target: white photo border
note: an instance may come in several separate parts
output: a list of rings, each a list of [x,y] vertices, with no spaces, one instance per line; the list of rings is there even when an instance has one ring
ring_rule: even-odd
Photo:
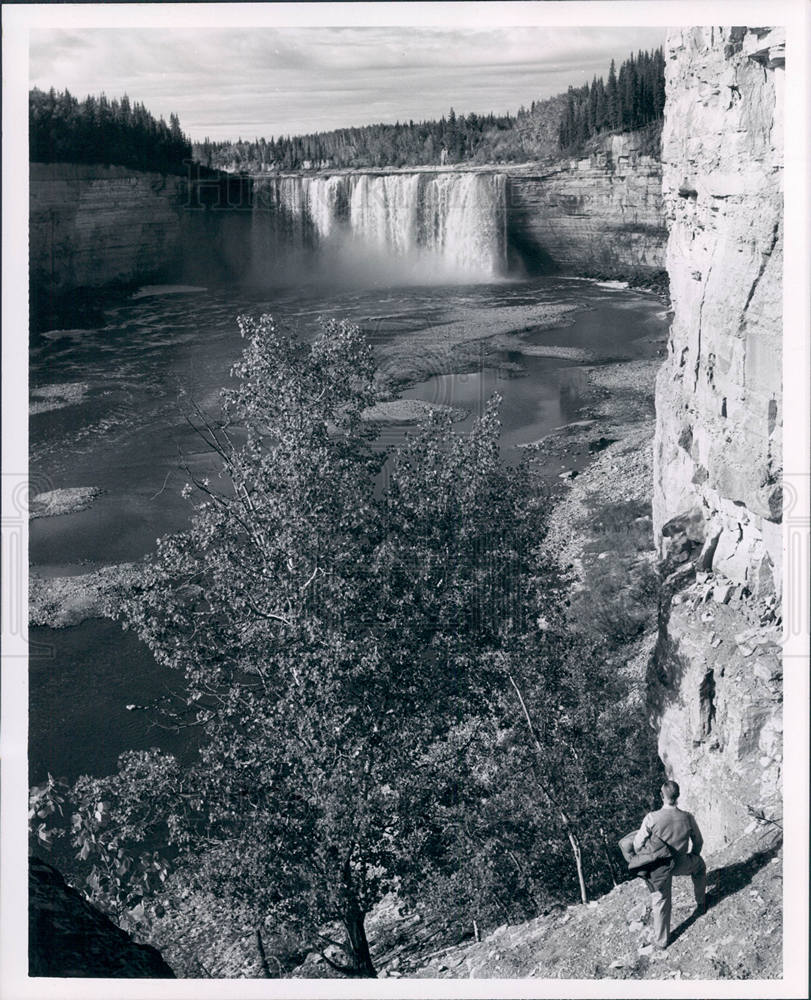
[[[572,2],[345,3],[23,4],[3,6],[3,127],[2,498],[3,513],[2,578],[3,659],[2,682],[2,865],[0,869],[0,993],[9,1000],[120,998],[163,1000],[186,998],[391,998],[692,997],[808,997],[808,804],[809,782],[808,724],[809,434],[809,273],[809,95],[810,8],[803,0]],[[784,274],[784,412],[791,416],[785,427],[785,483],[793,491],[800,563],[786,568],[785,591],[806,621],[786,633],[784,693],[785,751],[784,759],[785,839],[784,979],[763,981],[379,980],[375,981],[297,980],[115,980],[27,978],[27,690],[26,629],[14,629],[15,618],[25,622],[27,586],[27,520],[6,519],[27,487],[28,447],[27,217],[28,213],[27,101],[29,32],[38,28],[223,27],[360,25],[465,28],[528,26],[550,27],[727,24],[733,23],[787,25],[785,269]]]

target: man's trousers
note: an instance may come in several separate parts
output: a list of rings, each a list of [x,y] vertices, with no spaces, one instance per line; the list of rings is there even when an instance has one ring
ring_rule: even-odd
[[[672,902],[672,877],[691,875],[692,879],[696,906],[703,909],[705,905],[706,877],[706,866],[704,861],[699,855],[687,854],[675,859],[673,869],[664,877],[656,880],[656,887],[648,883],[651,894],[654,938],[654,944],[661,948],[666,948],[669,940]]]

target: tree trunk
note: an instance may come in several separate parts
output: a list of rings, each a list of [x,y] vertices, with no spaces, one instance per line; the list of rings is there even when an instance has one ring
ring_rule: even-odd
[[[581,901],[584,905],[588,903],[588,897],[584,879],[582,864],[582,853],[578,838],[567,824],[567,832],[574,857],[579,883],[581,897]]]
[[[616,887],[618,883],[614,866],[605,833],[601,826],[599,833],[600,832],[603,847],[606,857],[607,866],[614,886]]]
[[[255,930],[256,942],[261,964],[262,971],[265,978],[271,978],[271,973],[269,967],[261,933],[261,929],[257,926]]]
[[[354,975],[365,978],[377,978],[377,974],[371,958],[369,946],[364,926],[365,916],[353,896],[349,901],[343,921],[346,930],[351,968]]]
[[[560,817],[562,825],[566,833],[572,849],[580,888],[581,900],[584,905],[588,903],[588,897],[582,867],[582,853],[578,836],[565,810],[547,783],[543,780],[537,768],[534,768],[537,782],[549,804],[555,809]],[[522,709],[534,744],[538,753],[539,759],[543,759],[544,752],[522,694],[512,675],[507,676],[515,691]]]

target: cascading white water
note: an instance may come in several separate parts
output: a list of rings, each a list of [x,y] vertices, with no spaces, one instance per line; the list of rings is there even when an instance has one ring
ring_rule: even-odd
[[[349,225],[350,232],[367,246],[401,255],[412,253],[417,248],[420,201],[420,174],[375,176],[363,174],[349,177],[351,187]]]
[[[324,177],[282,176],[254,180],[254,228],[258,238],[253,248],[270,268],[305,253],[322,250],[322,265],[330,268],[330,254],[342,256],[342,262],[334,258],[332,264],[346,263],[347,256],[380,268],[388,261],[403,275],[421,280],[456,281],[493,280],[506,272],[506,182],[505,175],[473,172],[439,173],[416,172],[391,174],[356,173]]]
[[[465,173],[456,175],[435,175],[425,187],[423,203],[423,244],[448,266],[461,272],[483,273],[496,276],[504,272],[506,264],[506,185],[504,175],[488,175]]]

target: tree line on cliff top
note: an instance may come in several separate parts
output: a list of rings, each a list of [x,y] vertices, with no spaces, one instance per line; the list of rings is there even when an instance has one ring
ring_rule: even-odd
[[[566,581],[539,547],[550,502],[529,458],[510,466],[501,460],[497,396],[467,433],[455,428],[451,414],[435,414],[400,446],[387,446],[384,431],[365,416],[384,390],[371,346],[357,327],[330,319],[309,344],[264,316],[239,320],[246,347],[216,420],[197,408],[191,416],[205,446],[218,456],[222,472],[210,480],[187,466],[190,527],[160,540],[131,590],[109,607],[182,682],[173,713],[156,722],[188,729],[189,743],[181,758],[157,749],[124,753],[113,776],[80,778],[69,791],[52,780],[32,792],[31,818],[35,845],[52,840],[54,815],[63,808],[80,868],[73,877],[118,923],[157,943],[167,914],[182,925],[190,894],[211,899],[222,925],[252,928],[266,968],[264,939],[284,930],[347,976],[376,975],[365,928],[368,915],[389,892],[455,931],[527,919],[557,901],[583,900],[611,888],[616,873],[611,844],[647,809],[659,767],[643,701],[600,646],[570,626]]]
[[[520,108],[516,115],[457,114],[453,108],[438,120],[375,125],[294,136],[282,136],[266,139],[194,143],[194,157],[205,165],[233,171],[254,172],[284,170],[340,168],[376,168],[465,163],[482,164],[541,159],[562,153],[577,153],[588,139],[603,132],[634,130],[662,118],[664,103],[664,57],[661,47],[652,53],[640,51],[623,62],[617,72],[613,59],[606,81],[595,76],[592,82],[545,100],[533,101],[529,108]]]
[[[457,114],[453,108],[438,120],[375,125],[302,135],[242,141],[194,143],[194,157],[205,165],[233,171],[254,172],[284,170],[340,168],[377,168],[466,163],[480,164],[542,159],[562,153],[576,154],[590,138],[604,132],[635,130],[662,118],[665,92],[663,52],[660,48],[651,53],[641,51],[624,61],[617,72],[613,59],[606,81],[595,76],[592,82],[545,100],[533,101],[529,108],[521,107],[515,115]]]
[[[515,115],[476,114],[458,115],[453,108],[438,120],[383,123],[303,135],[220,142],[205,141],[194,145],[194,157],[206,165],[234,171],[256,172],[278,170],[341,168],[384,168],[446,163],[486,163],[522,159],[525,140],[546,151],[555,144],[555,130],[561,102],[558,97],[550,101],[534,103],[529,111],[523,108]]]
[[[162,117],[157,119],[139,102],[132,103],[127,95],[110,101],[104,94],[79,100],[67,90],[59,93],[52,88],[47,92],[34,88],[29,92],[29,153],[31,161],[116,164],[146,171],[183,174],[187,171],[192,151],[190,140],[183,132],[177,115],[171,113],[168,124]]]
[[[207,167],[248,173],[336,168],[378,168],[470,163],[475,164],[517,162],[579,152],[591,137],[608,132],[633,130],[662,119],[664,104],[664,56],[661,47],[651,53],[641,51],[624,61],[617,72],[613,59],[606,80],[595,76],[591,83],[520,109],[516,114],[457,114],[453,108],[438,120],[371,125],[302,135],[231,141],[190,143],[173,113],[168,125],[125,97],[110,101],[103,95],[79,101],[67,92],[31,90],[29,106],[31,160],[112,163],[148,170],[184,173],[191,158]]]
[[[591,84],[569,89],[559,127],[559,145],[562,150],[576,150],[591,137],[604,131],[634,130],[662,118],[665,104],[664,51],[660,48],[651,53],[640,51],[636,58],[632,56],[621,64],[618,74],[612,59],[606,83],[595,76]]]

